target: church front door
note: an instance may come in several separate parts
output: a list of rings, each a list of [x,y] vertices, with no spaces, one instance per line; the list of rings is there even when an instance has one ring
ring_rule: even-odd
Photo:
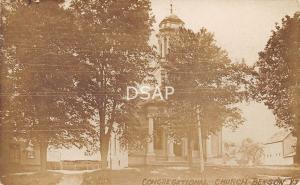
[[[182,147],[182,143],[178,143],[180,144],[174,144],[174,152],[175,156],[182,156],[183,154]]]

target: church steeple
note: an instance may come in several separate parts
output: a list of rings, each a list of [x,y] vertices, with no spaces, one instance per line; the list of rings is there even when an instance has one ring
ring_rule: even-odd
[[[160,73],[161,84],[166,84],[167,80],[167,70],[166,70],[168,63],[166,60],[166,57],[169,51],[169,45],[170,39],[177,29],[184,27],[184,23],[179,17],[174,14],[174,6],[172,0],[170,2],[170,15],[163,19],[159,25],[159,32],[157,36],[158,38],[158,45],[160,58],[160,62],[161,66]]]
[[[168,42],[170,37],[174,32],[177,29],[184,26],[184,22],[177,16],[174,13],[174,6],[172,0],[170,2],[170,15],[163,19],[159,25],[159,32],[158,36],[159,44],[159,51],[161,58],[165,58],[168,52]]]

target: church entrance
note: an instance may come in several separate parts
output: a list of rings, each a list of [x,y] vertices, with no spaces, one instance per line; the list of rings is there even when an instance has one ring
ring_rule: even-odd
[[[174,143],[174,152],[175,156],[182,156],[183,154],[182,147],[182,143]]]

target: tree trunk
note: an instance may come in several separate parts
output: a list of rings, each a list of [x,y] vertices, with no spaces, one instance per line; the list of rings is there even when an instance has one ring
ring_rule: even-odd
[[[105,138],[101,138],[100,145],[101,161],[101,166],[103,169],[107,169],[108,167],[108,159],[107,161],[108,155],[109,143],[109,139]]]
[[[46,142],[41,142],[40,145],[40,158],[41,172],[46,172],[47,168],[47,153],[48,143]]]
[[[106,128],[105,111],[105,106],[106,108],[105,102],[102,102],[102,107],[99,108],[99,116],[100,120],[99,124],[100,128],[100,138],[99,136],[100,141],[100,145],[101,163],[101,168],[103,169],[107,169],[108,167],[108,162],[107,158],[108,154],[109,141],[110,137],[110,133],[106,133]]]
[[[204,157],[203,150],[202,135],[201,123],[200,118],[200,111],[198,107],[197,108],[197,121],[198,131],[199,147],[199,155],[200,169],[200,173],[203,173],[204,171]]]

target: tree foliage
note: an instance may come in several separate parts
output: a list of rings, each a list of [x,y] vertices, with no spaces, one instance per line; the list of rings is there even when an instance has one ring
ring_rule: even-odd
[[[180,28],[171,38],[169,52],[167,58],[168,63],[166,67],[168,71],[168,84],[174,87],[175,93],[168,102],[168,116],[165,123],[168,127],[175,138],[188,137],[189,152],[191,156],[191,144],[192,140],[201,142],[198,138],[198,120],[201,124],[201,134],[204,138],[213,133],[217,132],[224,126],[235,128],[239,125],[243,123],[243,119],[237,104],[247,99],[248,95],[247,91],[252,77],[252,71],[245,63],[237,64],[232,63],[226,52],[216,45],[213,34],[209,32],[204,28],[196,33],[188,29]],[[190,161],[192,157],[189,155]],[[198,119],[197,114],[200,114]]]
[[[243,140],[239,149],[239,151],[241,155],[240,164],[247,165],[251,164],[256,165],[262,164],[261,163],[261,161],[264,154],[263,146],[260,144],[255,142],[249,138],[247,138]]]
[[[125,143],[131,140],[126,133],[131,125],[127,124],[133,120],[132,114],[135,110],[136,101],[128,102],[125,98],[126,86],[135,86],[143,82],[145,77],[149,77],[152,68],[149,67],[149,61],[153,60],[154,52],[148,44],[153,20],[150,10],[150,2],[146,0],[139,0],[121,1],[117,0],[99,1],[72,1],[69,8],[62,6],[61,1],[42,0],[39,4],[31,1],[27,4],[19,4],[7,19],[7,25],[4,32],[5,40],[5,64],[7,68],[5,74],[8,83],[2,93],[8,98],[9,102],[6,106],[6,112],[4,116],[7,129],[16,135],[35,140],[44,145],[66,145],[71,144],[80,147],[84,145],[89,146],[89,151],[100,149],[104,166],[108,163],[106,159],[111,133],[116,132],[121,135]]]
[[[300,93],[299,89],[300,75],[300,13],[295,13],[293,17],[287,16],[282,19],[281,25],[276,24],[275,28],[263,51],[259,53],[259,59],[256,64],[257,73],[257,80],[255,92],[255,97],[262,102],[272,110],[276,118],[276,125],[280,127],[289,128],[294,132],[298,139],[296,151],[297,151],[297,161],[300,162],[300,143],[299,139],[300,133],[300,111],[299,102]]]
[[[83,116],[83,106],[75,103],[76,98],[72,92],[74,88],[73,74],[71,73],[78,64],[74,51],[76,46],[76,39],[78,36],[78,27],[75,23],[74,16],[61,8],[57,2],[53,1],[44,1],[38,4],[25,5],[21,6],[7,18],[7,24],[4,31],[5,49],[5,64],[6,68],[5,73],[7,80],[5,87],[1,92],[3,96],[7,97],[3,124],[6,132],[11,134],[17,137],[21,137],[39,144],[41,147],[43,160],[42,167],[45,168],[46,153],[48,145],[63,146],[75,145],[80,147],[86,143],[86,135],[92,131],[93,127],[89,122],[89,118]]]
[[[200,108],[200,115],[201,123],[205,129],[205,133],[214,132],[222,127],[223,125],[235,128],[244,121],[236,104],[248,99],[248,94],[246,91],[250,83],[251,75],[251,70],[245,63],[237,64],[231,62],[226,52],[216,45],[213,35],[205,29],[201,29],[197,34],[190,30],[184,29],[180,29],[171,40],[168,60],[170,62],[169,79],[169,83],[175,88],[176,92],[172,97],[174,101],[170,101],[171,104],[177,104],[171,106],[171,112],[175,113],[172,121],[178,122],[178,124],[184,124],[195,125],[196,121],[195,110],[198,105]]]
[[[128,131],[129,123],[132,119],[133,111],[135,111],[136,101],[127,101],[125,98],[127,86],[135,86],[142,83],[146,77],[150,75],[151,69],[148,62],[152,60],[154,55],[152,48],[148,45],[153,19],[150,13],[150,2],[147,0],[137,0],[121,1],[117,0],[97,1],[88,0],[84,1],[74,0],[71,5],[71,10],[79,18],[82,31],[85,35],[79,40],[80,47],[77,51],[79,59],[83,69],[90,72],[78,74],[75,79],[76,83],[76,89],[80,92],[80,101],[85,104],[86,116],[94,120],[98,133],[95,139],[100,143],[101,157],[105,166],[111,132],[117,132],[129,141],[128,135],[123,131]]]

